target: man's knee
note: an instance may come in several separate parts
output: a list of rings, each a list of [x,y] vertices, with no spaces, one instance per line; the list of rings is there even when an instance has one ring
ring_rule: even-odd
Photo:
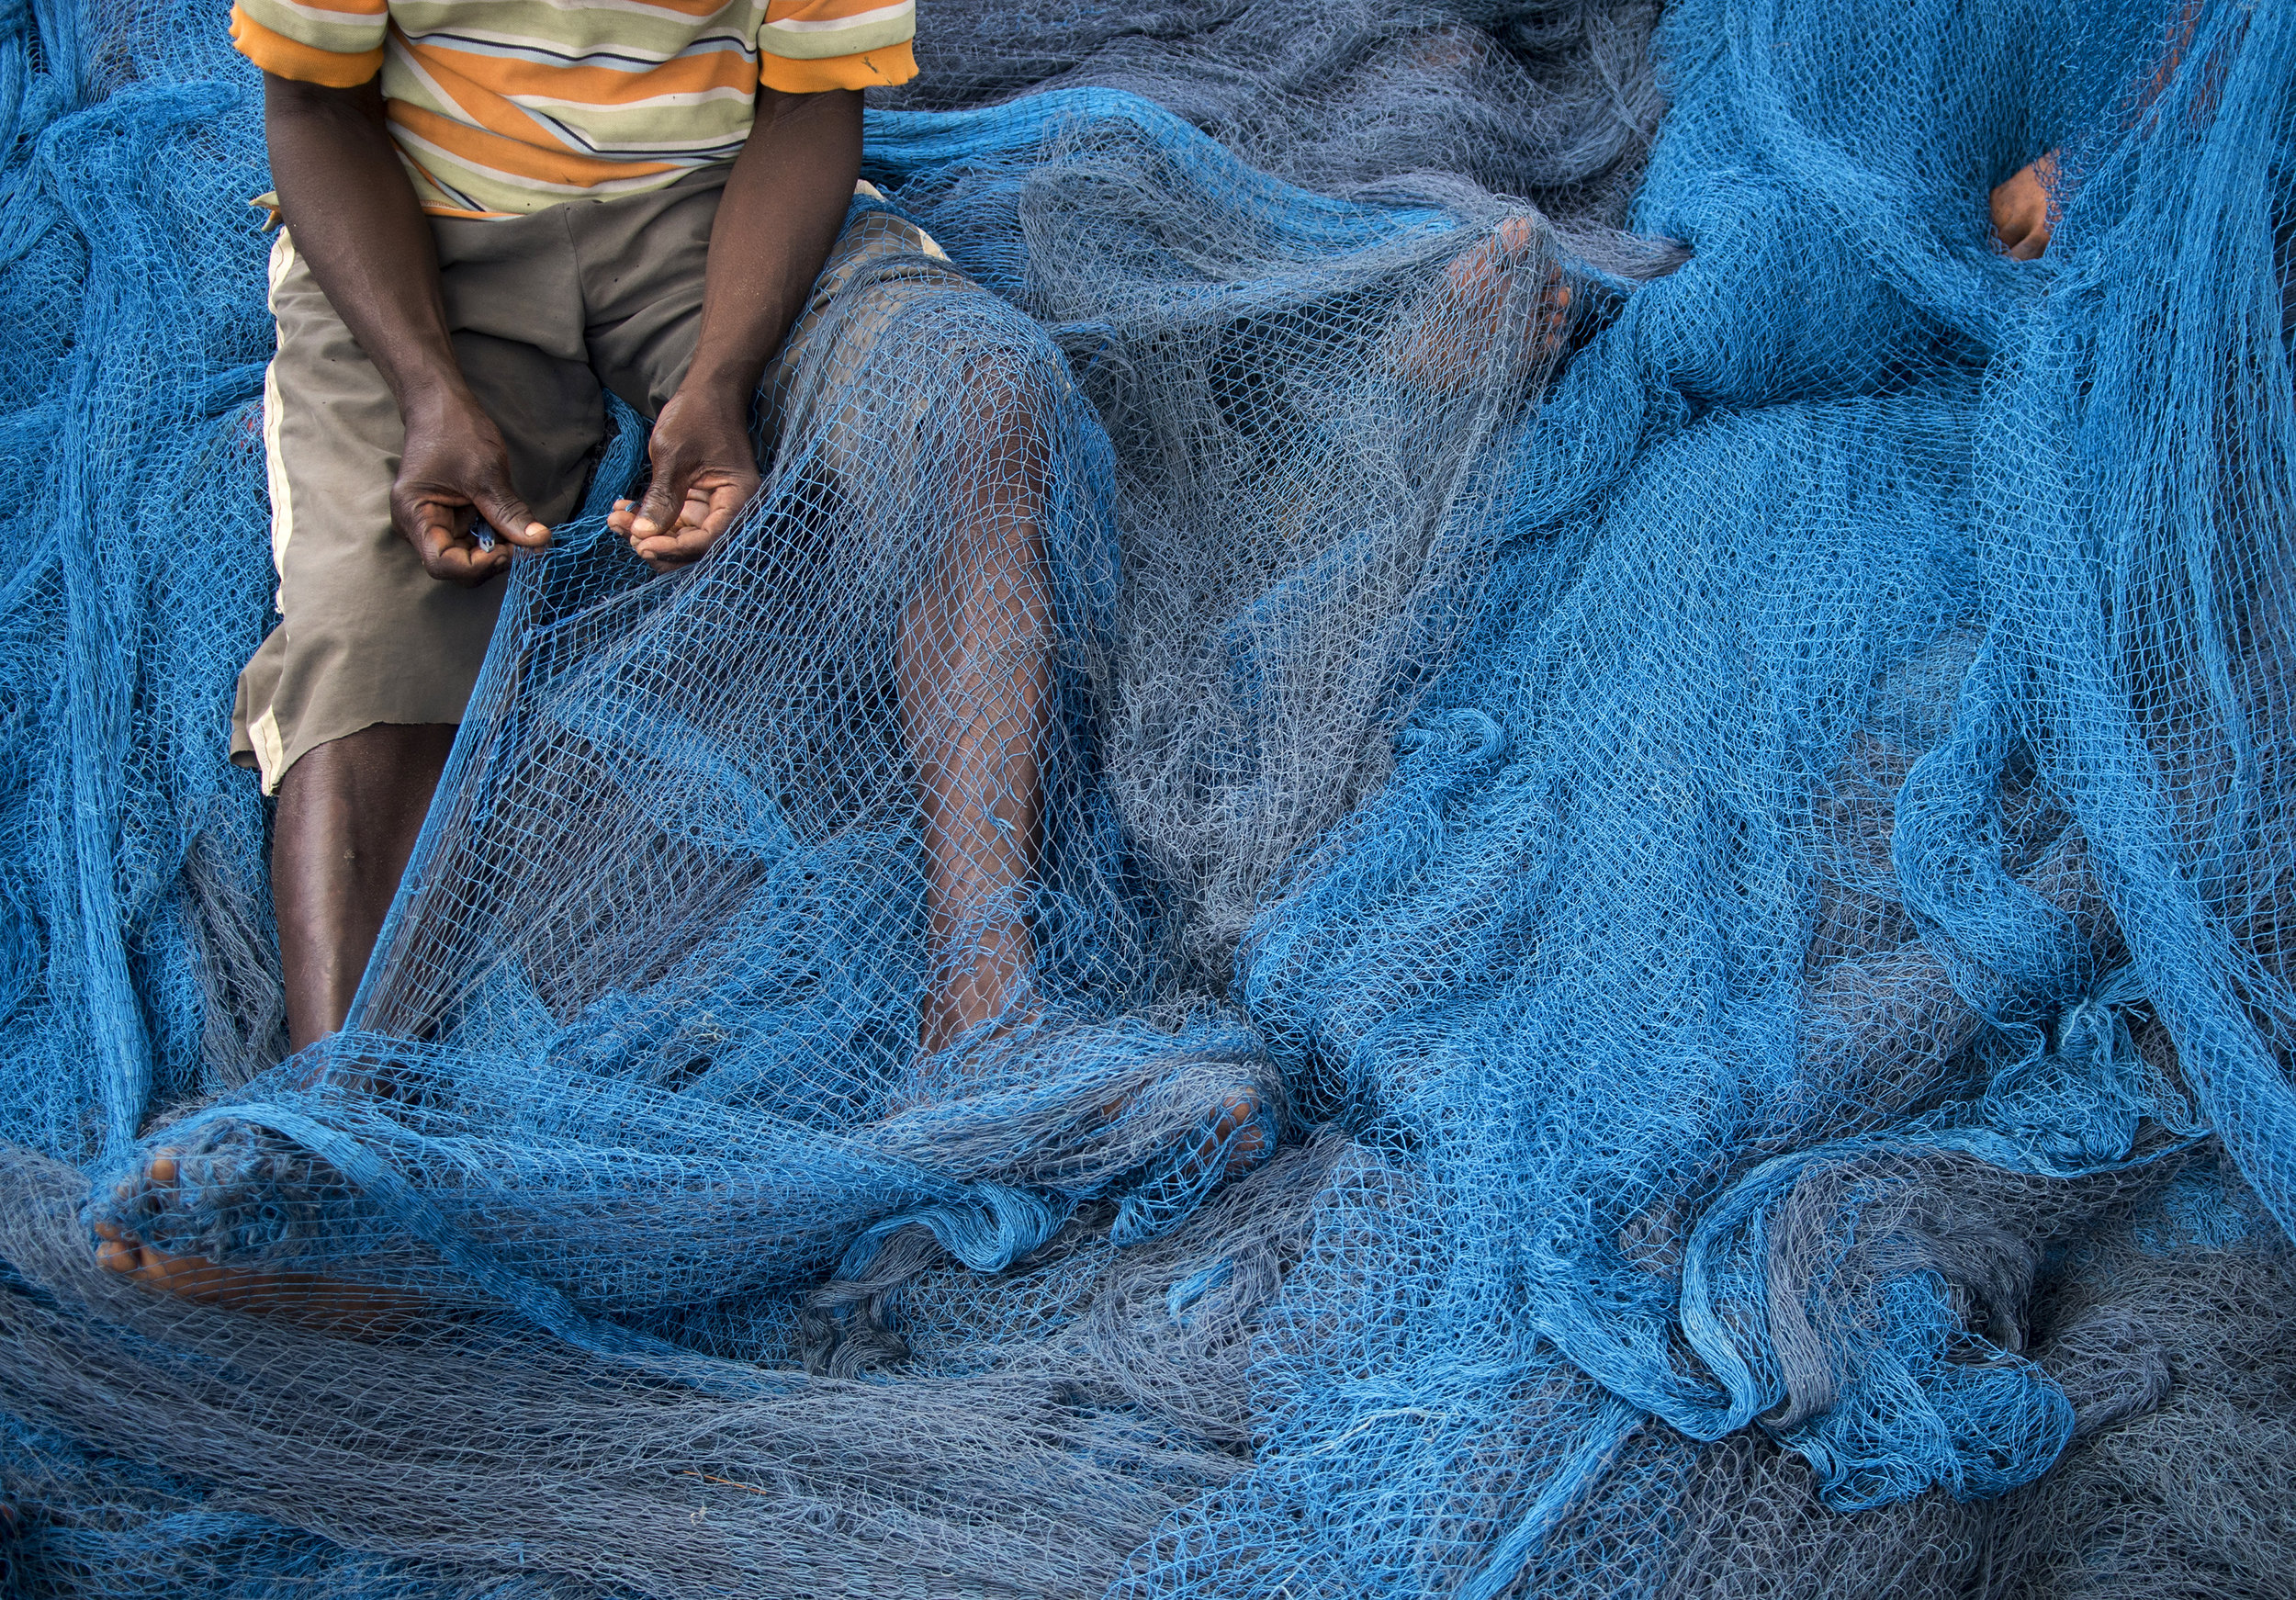
[[[1031,479],[1041,477],[1047,440],[1064,376],[1054,352],[1040,346],[1041,334],[1033,341],[1007,337],[979,340],[951,351],[951,379],[962,411],[955,435],[960,447],[974,454],[975,459],[997,463],[1008,471],[1026,467]]]

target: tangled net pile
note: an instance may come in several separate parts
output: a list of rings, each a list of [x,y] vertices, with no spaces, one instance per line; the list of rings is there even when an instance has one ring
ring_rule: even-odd
[[[910,1595],[2286,1596],[2296,1564],[2296,7],[2223,1],[1550,0],[1178,0],[1145,10],[926,0],[919,82],[871,113],[868,174],[983,287],[831,397],[874,476],[799,451],[702,569],[649,580],[599,514],[641,469],[643,425],[625,412],[553,554],[523,562],[445,783],[346,1033],[287,1063],[255,785],[223,761],[231,677],[267,625],[259,103],[214,0],[12,5],[0,20],[0,468],[11,490],[0,659],[0,1573],[22,1595],[525,1597]],[[934,969],[916,783],[895,723],[902,618],[941,580],[950,525],[986,504],[1044,554],[1039,860],[1019,899],[1035,975],[1001,1026],[919,1062],[917,1010]],[[97,1268],[91,1226],[123,1211],[168,1249],[374,1295],[391,1315],[357,1333],[161,1296]],[[2043,264],[1991,249],[1987,188],[2054,148],[2061,216]],[[962,387],[928,381],[949,350],[985,352]]]

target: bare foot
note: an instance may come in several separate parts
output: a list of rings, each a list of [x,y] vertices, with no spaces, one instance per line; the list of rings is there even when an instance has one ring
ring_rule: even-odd
[[[1390,350],[1390,363],[1400,374],[1424,386],[1448,392],[1461,389],[1503,337],[1512,276],[1530,254],[1536,239],[1534,225],[1528,218],[1512,217],[1502,221],[1485,240],[1451,260],[1434,293],[1424,297],[1415,308],[1418,317]],[[1524,356],[1528,361],[1550,361],[1561,353],[1568,331],[1574,292],[1559,264],[1548,262]]]
[[[121,1222],[100,1216],[93,1221],[98,1265],[152,1290],[203,1303],[279,1317],[324,1331],[378,1335],[399,1331],[422,1316],[422,1302],[409,1292],[333,1280],[312,1273],[247,1268],[223,1264],[197,1254],[166,1251],[147,1241],[145,1234],[180,1219],[190,1198],[201,1190],[231,1200],[263,1176],[234,1168],[232,1151],[185,1151],[164,1147],[153,1151],[141,1170],[115,1189],[111,1211]]]
[[[1254,1086],[1230,1084],[1191,1133],[1187,1134],[1121,1195],[1109,1237],[1120,1246],[1154,1234],[1192,1211],[1214,1188],[1266,1161],[1274,1154],[1275,1118],[1262,1091]]]
[[[1991,191],[1989,211],[1999,247],[2013,259],[2024,261],[2041,258],[2051,242],[2053,231],[2049,189],[2055,183],[2057,157],[2054,151],[2023,168]]]
[[[1217,1164],[1221,1181],[1254,1167],[1273,1149],[1268,1118],[1263,1115],[1264,1102],[1257,1090],[1243,1087],[1228,1093],[1207,1121],[1192,1149],[1180,1157],[1178,1166],[1187,1172],[1199,1174]],[[1103,1121],[1113,1122],[1131,1107],[1137,1096],[1128,1093],[1099,1107]]]
[[[1221,1167],[1222,1178],[1233,1177],[1256,1166],[1269,1153],[1272,1143],[1258,1094],[1245,1089],[1225,1098],[1199,1150],[1199,1158],[1207,1162],[1224,1155]]]

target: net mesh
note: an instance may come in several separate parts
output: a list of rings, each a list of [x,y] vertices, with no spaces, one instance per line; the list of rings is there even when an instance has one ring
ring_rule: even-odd
[[[643,471],[645,423],[619,409],[576,518],[513,573],[493,649],[347,1031],[287,1060],[256,785],[223,761],[232,676],[267,627],[259,98],[212,3],[0,8],[0,463],[16,555],[0,600],[0,1587],[13,1594],[458,1599],[790,1594],[1993,1596],[2287,1594],[2296,1383],[2296,1008],[2281,930],[2296,896],[2289,740],[2296,12],[2211,0],[1477,0],[1417,6],[1230,0],[1130,11],[926,0],[918,81],[872,111],[855,285],[823,310],[826,359],[776,373],[757,412],[765,490],[706,563],[654,579],[603,528]],[[1987,188],[2054,149],[2054,243],[2037,265],[1990,247]],[[96,1227],[133,1229],[180,1293],[99,1266]]]

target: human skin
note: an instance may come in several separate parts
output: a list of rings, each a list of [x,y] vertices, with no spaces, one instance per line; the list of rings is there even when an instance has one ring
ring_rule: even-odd
[[[341,90],[265,75],[265,128],[282,216],[319,285],[394,392],[407,434],[392,500],[394,522],[433,577],[470,586],[505,570],[514,547],[540,548],[549,537],[512,487],[507,447],[462,375],[449,338],[433,236],[388,132],[377,83]],[[655,481],[642,503],[615,513],[615,527],[657,570],[697,560],[726,529],[760,480],[747,433],[749,401],[766,364],[785,335],[840,229],[861,166],[861,99],[853,90],[793,95],[760,87],[753,128],[729,175],[712,231],[697,350],[685,378],[657,421],[650,446]],[[481,516],[508,542],[482,550],[471,529]]]
[[[2059,151],[2053,149],[1990,191],[1989,212],[1997,239],[2005,254],[2024,262],[2040,258],[2052,242],[2054,225],[2050,210],[2051,194],[2060,186]],[[2172,26],[2163,51],[2142,95],[2141,107],[2149,107],[2164,93],[2181,66],[2200,14],[2198,0],[2188,0]]]
[[[1994,230],[2004,253],[2020,262],[2040,258],[2047,249],[2053,232],[2049,190],[2056,176],[2056,153],[2053,152],[2022,168],[1990,192],[1989,209]]]
[[[502,574],[518,548],[541,548],[550,535],[515,491],[502,434],[473,395],[450,343],[433,237],[388,132],[378,84],[333,89],[265,74],[265,130],[282,216],[318,283],[392,390],[405,425],[405,442],[391,497],[393,522],[435,580],[472,587]],[[818,273],[844,218],[861,163],[861,96],[849,90],[793,96],[760,87],[754,127],[729,175],[712,232],[696,355],[653,431],[654,486],[644,505],[616,512],[615,528],[658,570],[696,560],[725,531],[760,481],[748,434],[748,398]],[[452,728],[377,726],[316,749],[282,780],[274,862],[291,1045],[298,1050],[342,1026],[452,739]],[[474,533],[480,518],[502,537],[486,549]]]
[[[337,89],[264,74],[265,132],[282,219],[321,289],[392,390],[406,430],[390,501],[394,524],[434,580],[472,587],[504,573],[517,550],[546,546],[550,535],[514,490],[503,434],[475,398],[452,348],[433,234],[390,137],[378,83]],[[845,217],[861,165],[861,98],[852,90],[793,96],[760,87],[753,129],[729,175],[712,231],[696,355],[652,433],[653,486],[643,504],[616,511],[615,527],[657,571],[697,560],[727,528],[760,481],[748,430],[749,398],[819,272]],[[273,873],[291,1049],[299,1050],[342,1027],[451,746],[453,727],[377,725],[313,749],[283,775],[276,820]],[[151,1249],[133,1230],[96,1223],[102,1265],[192,1300],[377,1324],[405,1314],[404,1297],[240,1269]],[[163,1200],[175,1183],[176,1153],[162,1148],[120,1193]],[[484,548],[474,533],[481,518],[501,537]]]
[[[950,354],[955,390],[967,398],[970,448],[953,473],[946,540],[899,624],[897,674],[903,738],[918,778],[933,978],[921,1004],[919,1051],[930,1055],[1028,1008],[1034,949],[1021,904],[1041,828],[1040,756],[1052,714],[1042,400],[985,351]],[[328,90],[268,79],[267,124],[283,215],[315,277],[398,398],[408,435],[392,517],[434,578],[469,585],[488,580],[549,535],[514,492],[502,437],[464,381],[448,336],[432,235],[391,146],[376,88]],[[696,355],[651,434],[652,486],[640,502],[619,504],[608,521],[657,571],[692,563],[728,530],[760,482],[748,426],[751,396],[809,292],[846,216],[861,162],[861,96],[850,91],[791,96],[760,90],[755,129],[729,175],[711,233]],[[453,727],[377,726],[316,748],[281,783],[273,869],[292,1044],[297,1050],[341,1028],[452,743]],[[424,1315],[418,1295],[306,1273],[256,1270],[154,1248],[137,1222],[96,1221],[99,1263],[154,1290],[355,1334],[390,1332]],[[215,1178],[217,1156],[161,1144],[113,1197],[126,1214],[156,1216]],[[1229,1093],[1208,1114],[1198,1157],[1237,1170],[1266,1154],[1255,1095]],[[472,532],[481,516],[508,541],[483,550]]]
[[[860,172],[862,141],[861,96],[853,90],[792,96],[760,87],[752,133],[732,167],[712,230],[697,350],[686,377],[657,420],[651,441],[653,483],[637,505],[618,505],[608,521],[658,572],[697,560],[725,533],[760,481],[748,430],[749,404],[768,361],[787,334],[842,225]]]
[[[507,451],[501,433],[473,395],[452,350],[433,234],[386,127],[379,83],[337,89],[264,73],[264,130],[282,218],[321,289],[391,389],[405,425],[405,443],[390,501],[394,525],[414,546],[427,572],[443,580],[474,587],[508,569],[513,547],[540,548],[549,537],[512,487]],[[471,531],[480,515],[507,541],[483,550]]]

